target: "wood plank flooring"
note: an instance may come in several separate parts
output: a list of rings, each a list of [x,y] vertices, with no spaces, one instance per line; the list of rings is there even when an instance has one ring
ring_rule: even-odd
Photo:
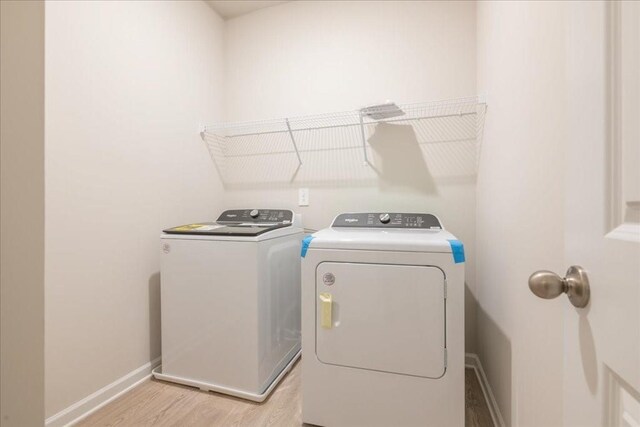
[[[78,423],[77,426],[183,426],[266,427],[270,426],[278,427],[301,426],[301,409],[300,362],[298,362],[282,381],[268,399],[262,404],[254,403],[221,394],[204,392],[197,389],[152,379],[142,384]],[[466,380],[466,427],[493,427],[489,411],[474,371],[468,367],[465,374]]]
[[[488,406],[481,388],[480,383],[474,369],[470,368],[465,368],[465,423],[466,427],[492,427],[494,426]]]

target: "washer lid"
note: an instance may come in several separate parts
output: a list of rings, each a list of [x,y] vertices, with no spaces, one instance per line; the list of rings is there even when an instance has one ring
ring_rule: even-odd
[[[241,210],[228,210],[223,212],[219,217],[216,222],[206,222],[183,225],[163,230],[164,233],[171,234],[215,236],[243,236],[248,237],[257,236],[270,231],[285,227],[291,226],[293,222],[293,212],[289,210],[249,209]]]
[[[184,225],[164,230],[162,232],[169,234],[205,235],[218,236],[257,236],[270,231],[289,226],[291,224],[251,224],[243,223],[232,225],[225,225],[217,223],[207,222],[199,223]]]

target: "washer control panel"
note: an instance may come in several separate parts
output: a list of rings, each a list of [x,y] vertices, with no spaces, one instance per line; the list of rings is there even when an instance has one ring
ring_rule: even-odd
[[[250,209],[243,209],[241,210],[227,210],[222,213],[217,220],[218,223],[228,224],[231,223],[266,223],[291,224],[293,220],[293,212],[289,210]]]
[[[371,228],[419,229],[441,230],[442,226],[438,219],[433,214],[417,213],[391,213],[379,212],[377,213],[348,213],[340,214],[333,222],[332,227]]]

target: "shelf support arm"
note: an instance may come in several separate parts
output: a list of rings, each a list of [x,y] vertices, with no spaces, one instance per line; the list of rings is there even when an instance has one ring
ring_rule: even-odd
[[[367,166],[367,165],[372,166],[368,158],[366,146],[366,138],[363,119],[363,115],[362,112],[359,112],[359,117],[361,133],[362,144],[364,160],[364,165]]]
[[[287,119],[285,119],[288,132],[290,137],[297,157],[299,162],[299,166],[302,166],[302,162],[300,154],[290,125],[288,117]]]

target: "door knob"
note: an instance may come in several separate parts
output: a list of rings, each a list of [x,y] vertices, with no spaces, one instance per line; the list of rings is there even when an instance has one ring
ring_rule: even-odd
[[[540,270],[533,273],[529,278],[528,282],[530,290],[538,297],[546,299],[552,299],[563,293],[566,293],[570,301],[575,307],[582,308],[588,304],[590,297],[590,288],[588,278],[584,269],[579,266],[571,266],[567,271],[566,276],[563,278],[553,272],[545,270]]]

